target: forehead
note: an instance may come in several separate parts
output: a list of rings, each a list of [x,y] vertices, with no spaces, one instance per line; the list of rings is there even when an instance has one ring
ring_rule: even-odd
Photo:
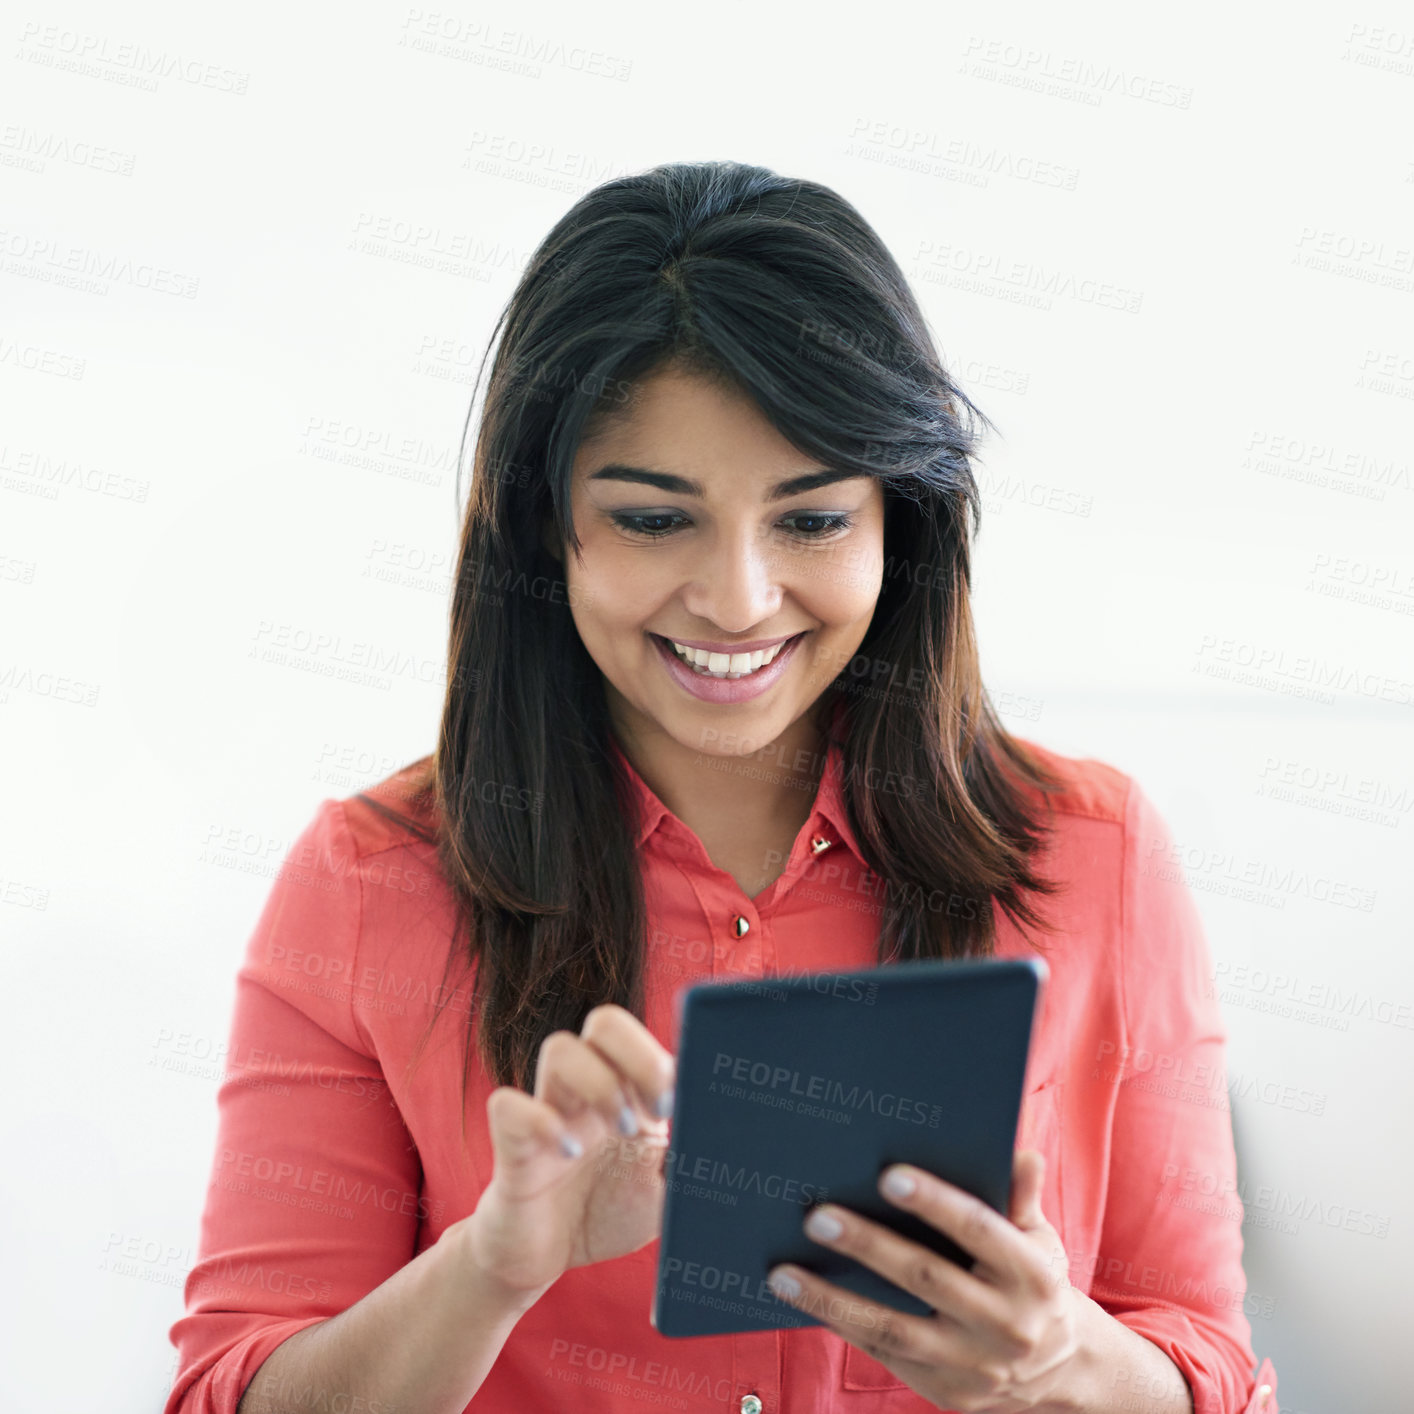
[[[700,481],[727,477],[734,481],[779,480],[786,476],[824,468],[823,464],[805,455],[780,434],[746,393],[727,381],[671,366],[634,382],[622,400],[607,402],[591,419],[574,457],[574,480],[581,482],[607,463],[629,463]]]
[[[588,421],[584,441],[658,433],[684,417],[697,421],[723,419],[768,422],[746,392],[723,375],[715,376],[672,362],[632,380],[608,380],[601,394],[598,406]]]

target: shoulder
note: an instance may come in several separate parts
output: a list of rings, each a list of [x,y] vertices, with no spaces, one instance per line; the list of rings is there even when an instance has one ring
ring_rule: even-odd
[[[1140,795],[1139,789],[1133,777],[1111,764],[1097,758],[1068,756],[1029,739],[1013,736],[1014,740],[1051,776],[1059,782],[1059,788],[1043,792],[1028,786],[1027,792],[1057,814],[1111,824],[1123,830]]]
[[[281,997],[349,1046],[369,1056],[375,1052],[367,1024],[386,982],[386,955],[394,946],[415,947],[426,924],[440,922],[439,903],[444,899],[434,837],[423,838],[430,823],[429,796],[418,788],[426,770],[415,762],[366,789],[321,799],[286,853],[245,953],[241,975]]]
[[[325,801],[320,809],[337,811],[352,848],[361,861],[389,850],[412,849],[435,849],[438,819],[433,790],[431,757],[424,757],[387,776],[378,782],[346,796]]]
[[[427,773],[419,761],[360,791],[322,798],[287,851],[267,908],[283,918],[302,921],[310,930],[337,934],[341,922],[347,923],[351,948],[369,913],[364,903],[388,894],[414,894],[425,898],[436,891],[440,878],[430,790],[421,787]]]
[[[1048,843],[1060,874],[1076,886],[1068,917],[1076,930],[1106,948],[1117,947],[1118,975],[1126,1008],[1136,1007],[1132,983],[1136,977],[1170,977],[1183,987],[1182,1006],[1197,1006],[1207,959],[1201,919],[1181,865],[1182,855],[1163,812],[1134,776],[1101,759],[1067,756],[1028,740],[1014,737],[1046,772],[1059,780],[1059,789],[1044,794],[1030,787],[1037,799],[1049,802],[1053,837]]]

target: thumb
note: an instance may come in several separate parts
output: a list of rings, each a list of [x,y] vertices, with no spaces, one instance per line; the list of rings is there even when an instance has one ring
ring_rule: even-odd
[[[1045,1158],[1039,1151],[1030,1149],[1016,1151],[1014,1160],[1013,1179],[1009,1218],[1018,1228],[1027,1229],[1045,1225],[1047,1221],[1041,1207],[1041,1195],[1045,1171]]]

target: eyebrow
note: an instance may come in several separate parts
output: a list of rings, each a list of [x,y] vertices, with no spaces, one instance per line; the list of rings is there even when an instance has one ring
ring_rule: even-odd
[[[669,473],[617,463],[610,463],[589,475],[590,480],[613,480],[647,485],[671,493],[705,500],[706,490],[700,482]],[[778,482],[768,490],[766,500],[773,501],[814,490],[839,481],[864,477],[867,473],[841,468],[833,468],[805,474]]]

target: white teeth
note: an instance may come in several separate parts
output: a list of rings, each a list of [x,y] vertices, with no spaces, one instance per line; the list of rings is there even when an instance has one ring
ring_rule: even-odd
[[[765,650],[735,654],[713,653],[688,647],[675,641],[670,641],[677,655],[691,665],[700,673],[720,678],[738,678],[755,672],[772,662],[790,639]]]

